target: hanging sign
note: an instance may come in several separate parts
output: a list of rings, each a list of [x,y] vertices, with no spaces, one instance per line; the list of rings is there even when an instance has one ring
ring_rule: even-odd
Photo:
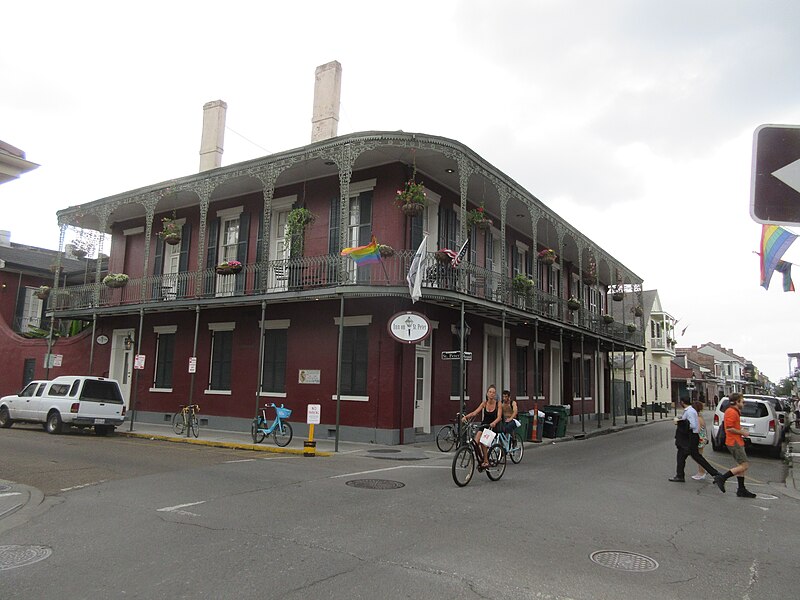
[[[396,314],[390,318],[388,325],[388,332],[394,339],[401,343],[416,344],[426,339],[431,334],[432,328],[430,321],[423,314],[412,311],[405,311]]]
[[[143,370],[145,367],[145,361],[146,355],[140,354],[135,355],[133,368],[136,370]]]

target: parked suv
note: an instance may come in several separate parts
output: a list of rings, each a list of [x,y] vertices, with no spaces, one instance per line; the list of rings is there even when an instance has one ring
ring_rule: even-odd
[[[741,421],[742,429],[749,431],[749,437],[745,438],[745,445],[767,446],[770,456],[777,458],[781,456],[784,427],[774,403],[768,397],[753,395],[744,395],[744,405],[741,412]],[[725,449],[716,445],[716,438],[719,427],[723,424],[724,413],[730,405],[729,397],[723,397],[714,413],[712,428],[712,448],[718,452]]]

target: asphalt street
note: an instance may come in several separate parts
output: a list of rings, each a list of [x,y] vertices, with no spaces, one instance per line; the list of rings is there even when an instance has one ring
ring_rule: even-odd
[[[350,447],[332,458],[258,453],[119,437],[53,436],[17,428],[0,432],[0,451],[4,457],[2,480],[13,472],[19,484],[48,489],[36,510],[0,519],[0,547],[47,555],[27,564],[0,569],[0,598],[32,598],[58,595],[73,598],[237,598],[248,596],[271,598],[667,598],[725,597],[754,599],[792,596],[795,546],[791,532],[800,518],[800,502],[785,491],[783,462],[754,455],[749,487],[760,495],[754,501],[735,497],[733,485],[723,495],[709,482],[670,483],[675,457],[672,423],[665,421],[585,440],[534,447],[496,483],[480,473],[466,488],[456,488],[449,472],[452,455],[439,453],[433,445],[409,448]],[[733,464],[729,455],[709,452],[711,460],[721,466]]]

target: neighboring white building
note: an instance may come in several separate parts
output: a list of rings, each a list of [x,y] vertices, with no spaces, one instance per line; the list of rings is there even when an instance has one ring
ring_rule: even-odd
[[[698,352],[714,357],[718,372],[715,374],[719,381],[719,397],[727,396],[734,392],[745,392],[744,387],[745,383],[744,372],[746,361],[744,358],[737,355],[731,350],[714,343],[709,342],[700,346]]]
[[[613,392],[618,415],[624,414],[625,397],[629,397],[628,409],[633,409],[654,403],[663,404],[672,402],[670,364],[675,355],[676,336],[675,331],[675,319],[663,309],[657,290],[646,290],[641,293],[642,322],[645,329],[644,338],[647,349],[644,354],[623,353],[617,352],[612,355],[614,386]],[[621,309],[616,306],[611,306],[611,313],[617,321],[634,322],[637,314],[623,315]],[[637,311],[636,307],[625,307],[631,311]]]

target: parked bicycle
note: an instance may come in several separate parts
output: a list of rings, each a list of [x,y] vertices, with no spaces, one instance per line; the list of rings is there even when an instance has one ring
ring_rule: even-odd
[[[199,437],[199,423],[198,414],[200,409],[199,405],[193,404],[188,405],[181,405],[179,411],[174,414],[172,421],[173,428],[176,434],[181,435],[186,431],[188,436],[191,432],[195,438]]]
[[[482,453],[478,443],[474,439],[470,439],[467,443],[459,447],[454,456],[451,470],[453,479],[457,486],[464,487],[471,481],[477,464],[478,473],[484,470],[491,481],[497,481],[502,477],[505,471],[507,460],[506,452],[502,445],[492,445],[488,451],[488,460],[489,466],[485,468],[481,467]]]
[[[800,434],[800,410],[796,409],[795,408],[794,412],[790,412],[787,417],[788,419],[788,428],[791,433],[796,434]]]
[[[284,405],[278,406],[271,402],[260,409],[260,413],[253,421],[251,427],[251,435],[254,443],[261,443],[267,435],[272,435],[276,445],[280,447],[286,446],[291,442],[293,435],[292,427],[288,421],[283,421],[291,416],[292,410],[284,407]],[[270,425],[266,413],[267,408],[274,408],[276,413],[274,420]]]
[[[515,430],[513,433],[498,433],[495,438],[493,444],[501,445],[513,463],[518,465],[521,461],[524,453],[524,446],[522,437],[519,432]]]
[[[440,451],[445,452],[449,452],[454,447],[459,447],[465,444],[469,438],[472,427],[472,420],[462,421],[464,413],[457,413],[456,418],[451,421],[451,423],[442,427],[437,434],[436,439],[436,444]]]

